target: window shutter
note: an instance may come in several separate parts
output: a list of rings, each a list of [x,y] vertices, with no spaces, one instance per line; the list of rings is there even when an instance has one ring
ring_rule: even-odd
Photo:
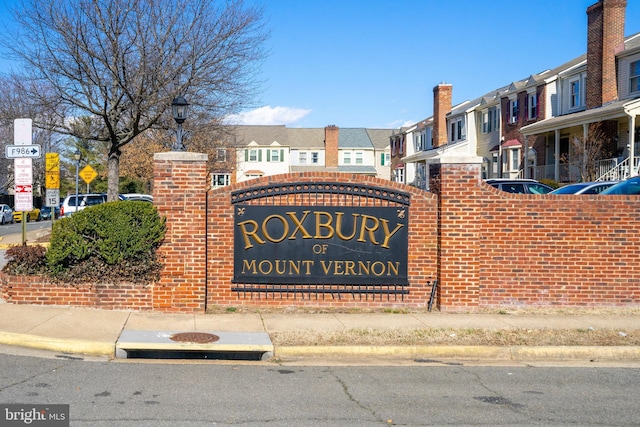
[[[267,150],[267,162],[270,162],[271,160],[271,150]]]
[[[284,149],[281,149],[280,154],[280,161],[283,162],[284,160]]]
[[[258,151],[258,161],[261,162],[262,160],[262,151],[260,148]]]
[[[381,153],[381,157],[380,160],[381,158],[380,162],[383,167],[385,164],[384,162],[385,158],[385,154],[383,153]]]
[[[245,162],[248,162],[249,158],[249,150],[247,149],[243,150],[245,151]]]

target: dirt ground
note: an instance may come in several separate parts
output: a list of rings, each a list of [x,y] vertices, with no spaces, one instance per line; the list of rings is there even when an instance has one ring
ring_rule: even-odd
[[[495,329],[421,328],[419,329],[354,329],[326,332],[320,332],[305,330],[297,330],[281,333],[272,333],[271,338],[275,346],[344,346],[351,345],[382,346],[386,345],[403,346],[446,345],[533,346],[640,346],[640,330],[636,329],[627,330],[567,329],[523,329],[517,328]],[[531,315],[541,316],[556,315],[592,315],[596,316],[627,315],[640,316],[640,308],[557,309],[534,309],[506,310],[485,310],[467,314],[493,314],[497,316],[508,316]],[[389,309],[369,310],[363,309],[343,310],[289,307],[285,308],[246,308],[212,307],[209,312],[221,313],[254,312],[271,313],[275,312],[286,313],[359,313],[372,312],[393,314],[398,313],[427,312],[419,310]]]

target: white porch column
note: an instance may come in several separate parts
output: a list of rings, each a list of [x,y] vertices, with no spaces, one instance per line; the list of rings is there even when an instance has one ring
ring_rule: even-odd
[[[560,133],[557,128],[554,132],[555,141],[554,150],[554,158],[555,156],[554,165],[554,180],[559,183],[560,179],[560,170],[559,166],[560,160]]]
[[[638,175],[638,169],[635,164],[635,122],[636,116],[632,114],[629,118],[629,157],[630,177]]]

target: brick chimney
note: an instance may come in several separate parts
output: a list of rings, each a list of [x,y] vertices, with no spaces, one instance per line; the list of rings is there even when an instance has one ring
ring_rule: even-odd
[[[601,0],[587,8],[588,23],[587,50],[586,105],[587,109],[599,107],[607,103],[618,99],[616,72],[615,54],[624,49],[624,36],[626,0]]]
[[[325,168],[333,168],[337,169],[338,165],[338,152],[339,130],[337,126],[333,125],[329,125],[325,127]]]
[[[452,105],[452,85],[443,83],[442,83],[433,88],[434,93],[433,136],[433,144],[434,148],[445,144],[448,142],[447,135],[446,115],[451,111]]]

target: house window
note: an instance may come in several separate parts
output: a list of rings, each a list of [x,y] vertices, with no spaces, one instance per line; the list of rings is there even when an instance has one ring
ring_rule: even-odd
[[[500,119],[499,114],[499,110],[497,107],[493,107],[489,109],[489,132],[491,132],[499,130],[499,121]]]
[[[395,170],[395,182],[404,183],[404,179],[405,173],[404,168],[400,168]]]
[[[226,162],[226,149],[217,149],[216,152],[216,160],[220,162]]]
[[[520,166],[520,148],[510,149],[511,161],[511,171],[515,171],[519,170]]]
[[[630,92],[632,93],[636,92],[640,92],[640,60],[634,62],[630,64]]]
[[[571,108],[575,108],[580,106],[580,85],[578,80],[577,80],[570,83],[571,94],[570,105]]]
[[[306,164],[307,162],[307,152],[300,152],[299,155],[299,164]]]
[[[536,119],[538,116],[538,98],[537,94],[530,94],[528,97],[528,118],[529,120]]]
[[[380,165],[382,166],[389,165],[390,161],[390,154],[388,153],[381,153],[380,161]]]
[[[512,100],[511,102],[510,100],[510,104],[509,115],[510,113],[509,119],[509,123],[516,123],[518,120],[519,109],[518,100]]]
[[[272,162],[278,162],[283,161],[283,154],[281,149],[272,149],[267,152],[267,161]]]
[[[314,164],[318,164],[319,160],[319,153],[317,152],[312,152],[311,155],[311,163]]]
[[[455,142],[460,141],[466,139],[466,133],[464,117],[459,117],[455,119],[452,119],[451,124],[451,130],[450,141]]]
[[[217,188],[229,185],[230,183],[230,174],[227,174],[221,173],[219,174],[213,174],[212,177],[212,188]]]
[[[492,176],[498,176],[498,169],[499,163],[498,158],[498,154],[499,153],[495,152],[493,153],[492,154]]]
[[[351,164],[351,153],[349,152],[345,152],[343,158],[343,163],[346,164]]]
[[[248,151],[248,161],[253,162],[257,162],[258,160],[259,154],[259,150],[255,149],[251,149],[249,150]]]
[[[363,153],[361,152],[356,152],[355,155],[355,164],[363,164]]]
[[[489,111],[483,111],[482,114],[482,133],[488,133],[491,131],[489,130],[490,122]]]

